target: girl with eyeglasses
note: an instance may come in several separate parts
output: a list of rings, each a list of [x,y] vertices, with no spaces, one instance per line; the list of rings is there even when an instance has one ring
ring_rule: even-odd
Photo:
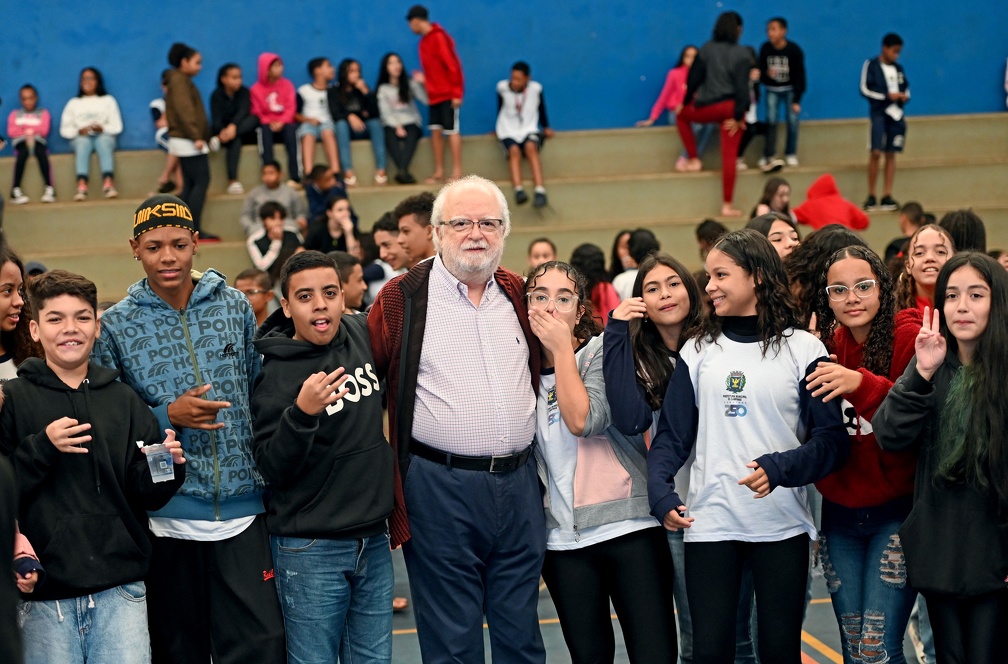
[[[962,252],[949,259],[939,272],[935,286],[935,311],[927,310],[915,341],[915,357],[876,412],[873,422],[879,444],[888,451],[914,451],[918,456],[912,511],[899,531],[908,579],[926,598],[938,663],[1001,662],[1008,647],[1008,464],[1008,420],[1005,409],[1008,393],[1008,274],[994,259],[977,252]]]
[[[673,566],[664,531],[648,511],[646,480],[646,446],[642,435],[624,435],[613,426],[604,378],[601,327],[593,317],[584,276],[568,263],[549,261],[532,270],[526,284],[531,329],[541,342],[542,368],[537,406],[536,461],[544,491],[544,503],[549,530],[542,574],[554,602],[572,663],[613,662],[615,650],[610,601],[617,612],[630,662],[675,664],[677,656],[676,635],[672,598]]]
[[[830,352],[830,361],[819,362],[806,387],[814,397],[841,402],[850,442],[850,456],[841,468],[815,484],[823,498],[819,554],[839,629],[845,663],[879,659],[904,664],[903,636],[917,594],[907,581],[904,555],[898,532],[911,507],[916,459],[912,452],[884,452],[879,446],[872,427],[873,416],[896,380],[902,375],[914,353],[914,342],[921,327],[921,314],[916,308],[898,311],[891,276],[878,255],[866,247],[852,246],[836,251],[828,260],[816,290],[817,330]]]
[[[751,228],[726,234],[708,254],[705,265],[713,312],[703,323],[695,340],[682,346],[663,401],[657,429],[647,457],[650,511],[669,531],[684,529],[686,586],[691,615],[700,618],[693,623],[693,661],[697,664],[729,663],[734,659],[737,611],[744,570],[750,567],[755,590],[760,661],[766,664],[799,662],[801,651],[801,628],[809,560],[809,540],[817,535],[803,487],[829,474],[845,462],[849,445],[838,405],[804,389],[805,381],[827,354],[822,342],[801,328],[783,263],[768,239]],[[695,450],[687,496],[681,499],[674,477]]]

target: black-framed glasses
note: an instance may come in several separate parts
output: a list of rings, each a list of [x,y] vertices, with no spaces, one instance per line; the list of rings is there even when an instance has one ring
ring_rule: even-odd
[[[878,284],[877,280],[869,279],[857,283],[850,287],[839,284],[830,285],[825,288],[827,294],[830,300],[835,301],[842,301],[846,299],[851,291],[860,299],[865,299],[873,296],[877,294]]]
[[[563,313],[571,312],[577,306],[578,296],[574,295],[562,294],[555,297],[551,297],[547,294],[542,292],[533,292],[526,295],[529,307],[535,309],[545,309],[552,302],[556,310]]]
[[[444,224],[448,226],[454,231],[460,233],[470,231],[474,224],[478,226],[479,230],[483,233],[493,233],[498,231],[504,224],[503,220],[491,218],[476,220],[461,218],[447,220]]]

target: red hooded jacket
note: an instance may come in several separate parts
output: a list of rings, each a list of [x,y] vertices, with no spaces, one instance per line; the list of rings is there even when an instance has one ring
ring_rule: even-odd
[[[275,53],[263,52],[258,59],[258,80],[250,89],[252,115],[256,116],[262,124],[278,121],[288,124],[294,122],[296,107],[296,92],[293,83],[288,79],[282,77],[273,82],[269,82],[269,69],[273,62],[282,59]]]
[[[816,229],[834,223],[842,225],[855,230],[863,230],[869,226],[869,218],[861,209],[841,196],[833,176],[829,174],[825,174],[816,180],[808,189],[806,201],[793,210],[798,223],[809,225]]]
[[[464,85],[462,68],[453,40],[437,23],[433,23],[429,32],[419,40],[419,55],[425,78],[425,83],[430,105],[433,105],[454,99],[463,97]]]

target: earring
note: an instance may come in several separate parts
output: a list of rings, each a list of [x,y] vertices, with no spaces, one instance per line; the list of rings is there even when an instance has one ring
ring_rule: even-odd
[[[134,255],[134,260],[139,262],[139,260],[140,260],[138,256]]]

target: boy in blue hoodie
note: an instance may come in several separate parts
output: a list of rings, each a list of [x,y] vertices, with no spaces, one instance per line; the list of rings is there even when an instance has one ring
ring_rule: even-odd
[[[172,195],[156,195],[143,202],[134,214],[132,252],[148,276],[130,287],[126,298],[102,314],[102,335],[93,352],[97,363],[121,369],[121,380],[141,396],[164,427],[177,430],[190,467],[185,482],[169,504],[149,515],[153,536],[152,574],[147,578],[149,618],[154,662],[206,662],[211,656],[216,664],[280,663],[285,661],[282,617],[273,579],[273,566],[263,514],[263,481],[251,457],[252,435],[249,396],[262,362],[251,344],[256,325],[251,306],[243,293],[227,286],[224,276],[212,269],[202,273],[191,270],[200,235],[193,230],[192,214],[184,202]]]
[[[256,336],[255,347],[263,356],[263,370],[257,379],[252,404],[255,426],[254,459],[273,490],[267,515],[287,633],[287,649],[291,661],[391,662],[393,575],[387,525],[393,504],[394,454],[384,435],[380,389],[364,314],[344,314],[344,293],[335,260],[318,251],[306,251],[289,257],[281,270],[282,308],[269,317]]]
[[[186,478],[182,449],[171,428],[164,431],[173,462],[174,478],[160,483],[153,481],[142,446],[161,443],[162,428],[139,397],[116,379],[118,372],[89,363],[89,354],[100,331],[96,315],[96,285],[81,276],[54,269],[33,280],[28,287],[32,314],[30,329],[33,339],[42,345],[46,359],[30,358],[19,367],[19,377],[4,384],[5,399],[0,416],[2,451],[12,457],[19,496],[19,521],[22,532],[38,545],[47,571],[46,582],[27,595],[19,613],[26,662],[119,662],[123,664],[144,664],[150,661],[144,578],[148,571],[151,549],[144,510],[155,510],[164,506]]]

